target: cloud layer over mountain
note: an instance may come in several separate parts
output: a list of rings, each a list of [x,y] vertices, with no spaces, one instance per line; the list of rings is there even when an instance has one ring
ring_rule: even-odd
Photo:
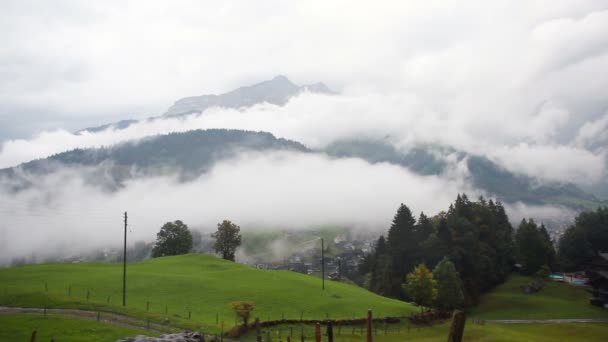
[[[211,229],[223,219],[231,219],[247,230],[273,227],[285,229],[308,228],[328,224],[382,231],[387,228],[399,203],[408,203],[416,213],[422,210],[434,214],[445,209],[460,191],[467,191],[474,196],[474,191],[457,178],[449,179],[432,176],[422,177],[397,166],[386,164],[371,165],[358,159],[345,159],[335,160],[318,155],[289,152],[264,153],[247,153],[218,164],[208,173],[191,182],[181,183],[170,177],[149,178],[132,181],[120,192],[107,192],[84,181],[82,169],[69,169],[44,177],[35,178],[36,185],[29,190],[8,195],[0,182],[0,212],[4,220],[0,224],[0,264],[8,262],[10,257],[37,255],[41,257],[61,251],[63,255],[87,250],[92,247],[117,246],[121,240],[122,224],[121,213],[128,209],[131,225],[130,241],[141,239],[151,241],[164,222],[180,219],[193,226]]]

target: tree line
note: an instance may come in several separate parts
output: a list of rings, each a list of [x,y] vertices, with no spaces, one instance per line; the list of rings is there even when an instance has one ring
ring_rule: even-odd
[[[501,203],[482,198],[473,202],[464,194],[458,196],[448,209],[431,218],[421,212],[417,220],[413,216],[411,210],[404,204],[400,205],[385,238],[382,234],[376,242],[373,251],[367,255],[358,269],[364,280],[363,285],[372,291],[382,295],[400,299],[413,300],[415,296],[413,288],[408,289],[408,274],[414,271],[420,273],[429,266],[435,268],[442,263],[452,264],[462,288],[463,306],[474,305],[481,294],[504,281],[518,260],[525,260],[526,270],[537,272],[540,267],[552,262],[552,248],[544,227],[538,228],[533,221],[522,221],[522,232],[529,231],[515,239],[515,232]],[[528,256],[530,249],[536,249],[537,245],[543,246],[541,263]],[[424,264],[424,268],[416,267]]]
[[[608,207],[600,207],[593,211],[583,212],[577,215],[573,224],[565,230],[558,243],[558,252],[557,259],[561,268],[565,271],[577,271],[582,269],[595,256],[602,252],[608,252]]]

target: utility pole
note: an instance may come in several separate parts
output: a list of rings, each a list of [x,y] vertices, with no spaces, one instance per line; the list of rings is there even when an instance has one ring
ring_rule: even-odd
[[[127,242],[127,212],[125,212],[124,215],[124,240],[123,261],[123,288],[122,305],[126,307],[126,260],[127,254],[126,256]]]
[[[324,252],[324,240],[325,239],[321,238],[321,261],[322,279],[322,288],[324,291],[325,287],[325,275],[324,277],[325,271]]]

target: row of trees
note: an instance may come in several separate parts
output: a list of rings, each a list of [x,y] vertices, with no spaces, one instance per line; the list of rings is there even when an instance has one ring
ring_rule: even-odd
[[[179,220],[165,223],[157,235],[157,239],[152,251],[152,257],[156,257],[178,255],[189,253],[193,247],[193,241],[192,234],[186,224]],[[211,235],[216,239],[214,246],[215,252],[221,255],[223,259],[234,261],[236,249],[241,245],[240,227],[227,219],[217,225],[217,231]]]
[[[477,201],[470,201],[466,195],[458,195],[454,203],[450,205],[449,210],[429,219],[423,212],[416,221],[407,205],[401,204],[385,239],[383,235],[377,240],[374,251],[366,256],[359,269],[365,280],[364,285],[369,289],[381,295],[403,299],[412,299],[410,294],[401,286],[406,280],[406,275],[414,269],[416,265],[422,264],[435,266],[446,256],[453,263],[462,281],[465,305],[473,304],[481,293],[504,281],[514,263],[515,246],[513,240],[513,229],[501,203],[481,198]]]
[[[600,207],[596,210],[578,214],[573,225],[568,228],[561,237],[558,243],[558,252],[557,259],[561,267],[565,271],[575,271],[580,270],[596,255],[601,252],[608,252],[608,207]]]

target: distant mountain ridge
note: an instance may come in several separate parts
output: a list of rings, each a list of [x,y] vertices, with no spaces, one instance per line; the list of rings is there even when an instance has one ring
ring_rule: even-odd
[[[283,106],[293,97],[298,95],[303,92],[330,94],[334,94],[325,84],[321,83],[299,86],[293,83],[286,77],[282,75],[278,75],[272,79],[249,86],[241,87],[229,92],[218,95],[206,95],[186,97],[179,100],[174,103],[162,117],[172,117],[186,115],[199,112],[202,112],[211,107],[235,108],[235,109],[252,106],[256,104],[267,103]]]
[[[251,151],[264,153],[274,151],[288,151],[302,153],[320,153],[335,158],[359,158],[371,163],[389,163],[400,166],[420,175],[441,175],[448,167],[445,157],[453,154],[459,162],[465,162],[469,172],[469,181],[475,187],[505,203],[520,202],[537,205],[550,204],[567,206],[576,210],[595,207],[601,203],[598,199],[572,184],[561,184],[555,183],[539,185],[531,178],[509,172],[485,157],[472,155],[446,147],[425,145],[415,147],[405,152],[399,151],[391,145],[380,141],[352,140],[336,141],[323,149],[314,151],[298,142],[275,137],[271,133],[221,129],[208,129],[154,136],[103,148],[77,149],[57,154],[45,159],[35,160],[15,167],[0,170],[0,177],[10,181],[2,184],[12,184],[10,191],[19,191],[32,185],[31,178],[53,173],[65,167],[83,169],[85,182],[113,191],[121,188],[125,181],[136,178],[154,176],[177,175],[182,182],[187,182],[209,171],[217,162],[234,157],[243,152]]]
[[[307,147],[297,142],[275,137],[271,133],[221,129],[208,129],[154,136],[138,140],[102,148],[76,149],[54,155],[48,158],[31,161],[12,168],[0,169],[0,177],[10,181],[12,187],[9,191],[19,191],[32,185],[30,177],[50,174],[66,167],[84,168],[87,183],[101,186],[110,190],[115,190],[121,187],[125,181],[141,177],[171,175],[178,174],[180,181],[189,181],[210,170],[216,162],[234,157],[243,152],[278,151],[311,152]]]
[[[323,153],[335,158],[359,158],[371,163],[389,163],[404,167],[420,175],[440,175],[448,168],[446,156],[450,155],[466,165],[469,173],[469,182],[478,189],[507,203],[521,202],[538,205],[548,204],[561,205],[576,209],[593,208],[602,202],[595,197],[589,189],[582,190],[574,184],[552,183],[541,184],[531,177],[510,172],[486,157],[473,155],[444,146],[420,145],[404,152],[382,141],[348,139],[335,141],[322,149],[313,152],[299,142],[276,138],[270,133],[220,129],[203,131],[199,130],[148,137],[135,141],[98,149],[78,149],[58,154],[46,159],[36,160],[8,169],[0,170],[0,177],[7,177],[15,181],[14,190],[26,188],[30,182],[23,172],[38,175],[51,173],[62,167],[85,167],[99,170],[86,174],[92,184],[98,182],[109,188],[119,188],[124,181],[137,177],[178,174],[182,181],[187,181],[208,171],[217,161],[234,156],[242,150],[258,151],[285,150],[312,153]],[[293,97],[304,92],[336,94],[322,83],[299,86],[291,82],[287,77],[280,75],[271,79],[248,86],[241,87],[223,94],[186,97],[176,101],[163,115],[146,119],[150,121],[201,113],[212,107],[221,107],[237,109],[251,106],[261,103],[269,103],[280,106],[284,105]],[[114,123],[86,129],[82,131],[95,132],[110,128],[125,129],[139,120],[124,120]]]
[[[520,202],[537,205],[549,204],[562,205],[575,209],[595,208],[602,203],[599,199],[570,183],[550,183],[539,185],[533,178],[512,173],[485,157],[466,153],[447,147],[425,145],[415,147],[406,152],[401,152],[391,145],[380,141],[364,140],[340,140],[329,145],[323,150],[328,154],[335,157],[354,157],[363,159],[371,163],[378,163],[385,162],[405,167],[418,174],[425,175],[438,175],[445,171],[447,167],[444,157],[450,154],[454,154],[458,160],[466,163],[471,184],[477,188],[506,203]]]
[[[306,92],[322,94],[337,94],[324,84],[320,82],[312,84],[299,86],[290,81],[286,76],[278,75],[271,79],[248,86],[240,87],[234,90],[219,95],[211,94],[196,96],[185,97],[178,100],[161,116],[153,117],[145,120],[149,121],[184,116],[196,113],[202,113],[207,109],[214,107],[218,107],[236,109],[250,107],[257,104],[268,103],[283,106],[292,98],[302,93]],[[137,120],[123,120],[118,122],[82,129],[75,133],[81,133],[87,131],[92,133],[102,131],[109,128],[120,129],[124,129],[135,123],[140,122]]]

